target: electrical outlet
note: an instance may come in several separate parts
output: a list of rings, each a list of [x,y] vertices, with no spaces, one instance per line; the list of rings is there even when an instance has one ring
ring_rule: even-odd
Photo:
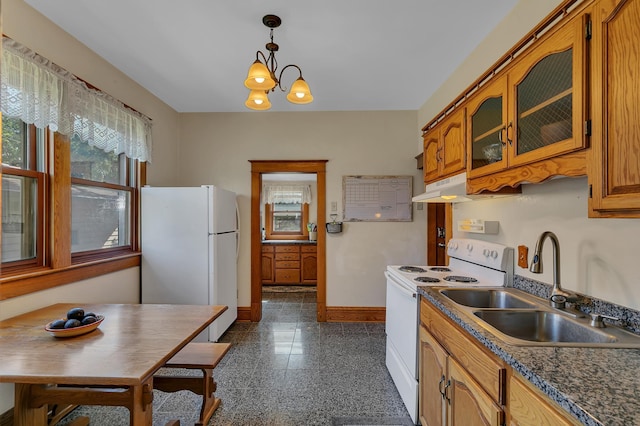
[[[333,212],[337,212],[337,201],[332,201],[331,204],[331,211]]]
[[[525,269],[528,268],[528,247],[523,245],[519,245],[521,246],[518,246],[518,266]]]

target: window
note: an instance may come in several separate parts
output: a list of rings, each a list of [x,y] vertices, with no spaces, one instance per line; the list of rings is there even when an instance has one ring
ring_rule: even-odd
[[[9,271],[44,265],[44,220],[46,207],[44,203],[45,187],[45,155],[46,132],[37,130],[34,126],[28,126],[19,119],[6,118],[2,117],[2,264],[2,271]]]
[[[139,167],[137,161],[120,154],[101,150],[73,136],[70,141],[63,136],[25,124],[21,119],[2,116],[2,278],[17,277],[24,273],[39,270],[55,270],[90,261],[111,258],[136,251],[137,196]],[[56,153],[49,163],[46,153],[54,151],[54,137],[60,137],[65,148]],[[71,195],[65,205],[51,205],[47,201],[62,193]],[[67,179],[53,179],[55,171],[67,171]],[[70,240],[70,244],[59,243]]]
[[[310,187],[307,185],[272,186],[266,185],[263,190],[263,194],[265,201],[265,231],[267,239],[308,239],[308,234],[307,226],[309,215]]]
[[[135,185],[135,174],[130,172],[135,169],[135,162],[129,159],[123,154],[108,153],[80,140],[76,135],[71,138],[71,210],[72,254],[114,248],[131,247],[131,231],[132,215],[131,202]]]
[[[2,263],[0,273],[0,300],[6,299],[140,265],[138,247],[138,194],[140,185],[145,183],[145,162],[150,160],[152,147],[152,124],[150,119],[15,41],[3,36],[0,62],[2,85],[0,105],[3,126],[2,203]]]

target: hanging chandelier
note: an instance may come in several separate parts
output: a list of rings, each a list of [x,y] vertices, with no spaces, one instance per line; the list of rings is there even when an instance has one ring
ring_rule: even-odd
[[[248,75],[244,83],[250,92],[245,104],[249,108],[255,110],[268,110],[271,106],[268,96],[269,91],[275,91],[276,86],[285,93],[286,89],[282,87],[282,74],[286,69],[291,67],[297,69],[299,73],[298,79],[294,81],[287,96],[287,100],[295,104],[306,104],[312,102],[313,98],[308,85],[303,78],[301,68],[294,64],[291,64],[284,67],[276,78],[276,73],[278,69],[278,65],[275,55],[279,48],[278,44],[273,42],[273,29],[279,27],[281,23],[281,19],[275,15],[265,15],[262,20],[263,24],[270,28],[270,42],[265,45],[266,49],[269,53],[267,57],[260,49],[256,54],[256,59],[249,69]],[[260,61],[260,56],[264,62]]]

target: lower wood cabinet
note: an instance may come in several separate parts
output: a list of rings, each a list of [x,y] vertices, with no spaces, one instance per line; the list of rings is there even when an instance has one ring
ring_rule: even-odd
[[[510,419],[509,424],[515,426],[526,426],[530,425],[541,426],[560,426],[579,425],[580,423],[568,417],[560,412],[547,397],[527,381],[514,373],[510,379],[509,384],[509,397],[508,402]]]
[[[297,284],[315,284],[317,281],[317,251],[315,245],[299,244],[266,244],[262,246],[262,284],[294,285]]]
[[[463,426],[501,426],[506,424],[514,426],[560,426],[580,424],[529,382],[512,369],[426,300],[422,299],[420,308],[419,377],[419,416],[422,426],[458,425]]]
[[[504,424],[505,413],[502,407],[505,385],[505,367],[500,360],[486,353],[458,330],[430,305],[423,301],[421,308],[420,347],[420,382],[419,415],[422,426],[449,425],[486,425],[499,426]]]
[[[308,246],[301,246],[301,279],[302,283],[307,284],[315,284],[317,281],[317,254],[316,245],[310,245]]]
[[[262,245],[262,284],[273,284],[275,281],[275,262],[274,247],[272,246]]]

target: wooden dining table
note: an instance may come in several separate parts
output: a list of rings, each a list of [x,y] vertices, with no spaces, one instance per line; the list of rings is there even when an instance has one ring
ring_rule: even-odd
[[[38,426],[47,424],[48,404],[125,406],[130,411],[130,426],[152,425],[153,375],[175,354],[200,333],[228,308],[220,305],[124,304],[59,303],[0,321],[0,382],[15,383],[14,426]],[[79,307],[105,317],[98,328],[84,335],[63,338],[55,337],[45,330],[45,325],[56,319],[64,318],[68,310],[74,307]]]

